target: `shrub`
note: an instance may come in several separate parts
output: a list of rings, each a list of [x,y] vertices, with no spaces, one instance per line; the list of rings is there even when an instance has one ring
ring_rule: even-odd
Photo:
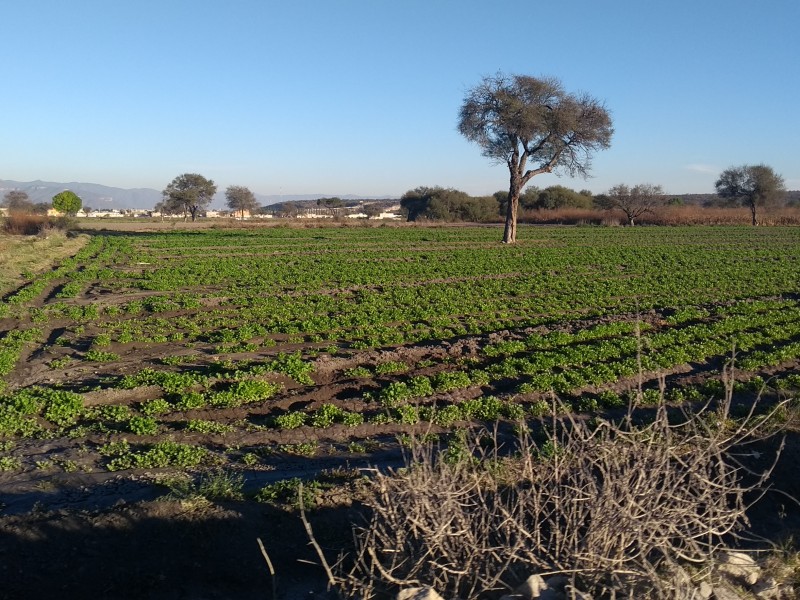
[[[47,216],[21,212],[12,211],[3,221],[3,231],[8,234],[13,235],[38,235],[42,230],[46,230],[52,227],[51,220]]]
[[[542,444],[536,444],[522,429],[515,448],[502,454],[502,445],[481,443],[490,433],[485,431],[464,440],[453,450],[412,440],[404,469],[375,474],[366,503],[372,518],[366,526],[355,526],[356,554],[350,572],[340,571],[337,581],[348,597],[364,597],[404,587],[428,585],[446,597],[475,598],[501,588],[513,589],[532,573],[566,574],[573,586],[598,598],[631,592],[639,598],[674,598],[673,583],[662,579],[663,572],[685,560],[698,564],[709,563],[716,551],[745,525],[749,500],[770,474],[770,466],[744,480],[734,447],[764,433],[757,419],[749,416],[732,428],[709,428],[702,412],[671,424],[662,406],[650,424],[637,426],[628,419],[616,424],[601,420],[591,424],[568,417],[553,425]],[[728,402],[715,411],[717,422],[728,423]],[[779,403],[770,413],[775,414],[784,406]]]

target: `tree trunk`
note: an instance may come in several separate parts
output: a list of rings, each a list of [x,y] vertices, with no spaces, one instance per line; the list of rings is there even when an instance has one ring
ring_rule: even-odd
[[[752,223],[753,227],[758,225],[757,216],[756,210],[757,210],[755,202],[751,202],[750,205],[752,219]]]
[[[517,230],[517,215],[521,190],[520,181],[516,178],[513,172],[511,177],[509,193],[507,205],[506,218],[503,240],[503,243],[515,243]]]

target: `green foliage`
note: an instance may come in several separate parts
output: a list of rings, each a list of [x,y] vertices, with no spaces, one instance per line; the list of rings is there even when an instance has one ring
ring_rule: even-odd
[[[117,386],[123,389],[133,389],[137,387],[151,385],[159,385],[166,393],[178,393],[183,392],[195,385],[207,383],[207,377],[200,374],[189,372],[178,373],[166,371],[156,371],[147,367],[135,375],[127,375],[121,379]]]
[[[107,405],[96,407],[91,411],[91,417],[101,420],[113,423],[120,423],[128,421],[131,417],[131,411],[130,407],[123,405]]]
[[[41,430],[35,418],[26,415],[19,412],[12,407],[4,404],[0,404],[0,435],[30,437]]]
[[[303,425],[304,425],[309,415],[301,411],[292,411],[275,417],[274,420],[275,426],[281,429],[289,430],[298,428]]]
[[[175,409],[180,410],[191,410],[205,407],[208,402],[204,393],[193,391],[185,391],[173,395]]]
[[[50,388],[38,388],[29,388],[28,392],[33,394],[44,402],[44,411],[43,415],[45,419],[59,426],[68,426],[76,423],[83,411],[83,401],[80,395],[72,392]]]
[[[344,373],[345,376],[351,378],[366,378],[372,376],[372,372],[367,367],[363,366],[359,366],[351,368],[345,370]]]
[[[282,444],[277,448],[282,452],[294,455],[310,457],[316,455],[318,450],[318,444],[315,440],[313,441],[294,444]]]
[[[84,358],[85,360],[93,362],[110,362],[118,360],[120,357],[117,353],[112,352],[90,349],[85,353]]]
[[[125,439],[109,442],[99,447],[98,451],[101,456],[112,457],[124,456],[130,453],[130,443]]]
[[[168,467],[191,468],[198,466],[208,454],[207,450],[202,447],[178,443],[168,440],[151,445],[138,452],[134,451],[118,455],[107,464],[108,471],[115,471],[134,468],[161,468]]]
[[[311,415],[311,426],[318,428],[330,427],[333,423],[341,420],[343,416],[343,410],[336,406],[331,404],[324,404]]]
[[[409,378],[407,382],[407,387],[412,399],[413,398],[421,398],[433,395],[434,391],[430,378],[426,376],[417,375]]]
[[[385,408],[397,408],[409,400],[413,397],[412,393],[408,386],[405,382],[399,381],[397,382],[392,382],[386,387],[381,390],[378,395],[378,400]]]
[[[472,381],[468,373],[461,371],[449,372],[445,371],[436,374],[433,378],[432,383],[436,392],[446,392],[458,389],[466,388],[472,386]]]
[[[384,375],[396,373],[401,373],[407,371],[409,368],[406,363],[398,361],[386,361],[388,362],[380,363],[375,366],[375,373],[378,375]]]
[[[272,397],[282,389],[282,384],[260,380],[245,380],[235,382],[226,390],[210,393],[208,400],[209,404],[215,407],[234,407],[246,404],[262,402]]]
[[[17,329],[7,332],[4,337],[0,340],[0,379],[9,374],[14,368],[22,350],[25,344],[36,340],[41,334],[41,330],[36,328],[25,329]],[[0,390],[2,390],[2,381],[0,381]]]
[[[197,485],[197,493],[201,496],[209,500],[215,501],[235,501],[244,499],[243,489],[244,485],[244,477],[242,474],[220,469],[218,469],[201,476]]]
[[[15,457],[11,456],[0,456],[0,472],[15,471],[21,469],[21,463],[19,459]]]
[[[254,499],[258,502],[281,505],[288,505],[294,507],[299,507],[299,496],[302,485],[302,491],[303,505],[306,507],[312,507],[316,505],[318,493],[321,487],[319,483],[315,481],[308,481],[304,482],[298,478],[292,478],[290,479],[280,480],[265,486],[255,495]]]
[[[143,402],[140,408],[143,414],[150,417],[165,414],[173,411],[175,407],[163,398],[159,398]]]
[[[598,395],[598,400],[601,405],[606,408],[617,408],[624,407],[627,403],[620,395],[613,391],[609,390],[605,390]]]
[[[163,191],[164,200],[159,208],[164,212],[190,214],[193,221],[197,218],[199,211],[205,209],[210,203],[217,189],[213,181],[205,178],[201,175],[192,173],[186,173],[176,177]]]
[[[494,220],[497,216],[499,211],[499,206],[496,199],[492,196],[486,197],[472,197],[464,192],[450,188],[446,189],[438,186],[431,188],[422,186],[406,192],[401,199],[401,209],[407,216],[408,221],[428,220],[441,221],[460,221],[477,222]]]
[[[191,431],[208,434],[224,434],[229,433],[235,429],[231,426],[220,422],[198,419],[192,419],[187,422],[185,427],[187,431]]]
[[[158,432],[158,423],[154,418],[146,416],[137,416],[130,417],[128,424],[128,431],[137,435],[156,435]]]
[[[285,374],[289,376],[299,383],[307,385],[313,385],[313,379],[309,376],[313,369],[313,365],[303,361],[300,351],[291,354],[281,352],[272,360],[268,364],[268,368],[272,371]]]
[[[82,207],[82,201],[75,193],[69,190],[65,190],[52,197],[52,205],[54,209],[73,217]]]

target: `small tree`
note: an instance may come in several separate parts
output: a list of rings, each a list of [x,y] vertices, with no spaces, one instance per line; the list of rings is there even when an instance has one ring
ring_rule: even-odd
[[[66,214],[69,216],[73,216],[81,209],[82,203],[81,199],[73,192],[69,190],[65,190],[55,195],[52,199],[52,207],[58,211]]]
[[[652,212],[655,207],[663,203],[663,191],[661,185],[645,184],[640,184],[630,188],[624,184],[620,184],[611,188],[606,196],[602,196],[598,200],[605,209],[618,209],[624,212],[631,227],[635,224],[635,220],[648,212]]]
[[[11,190],[4,195],[4,199],[1,205],[12,211],[23,211],[27,212],[33,210],[33,204],[30,200],[26,192],[19,190]]]
[[[164,205],[170,213],[182,210],[185,221],[187,214],[191,215],[191,220],[195,221],[199,211],[206,208],[210,203],[217,189],[213,181],[198,174],[187,173],[177,176],[163,191]]]
[[[364,207],[363,211],[367,216],[367,218],[375,218],[379,217],[383,213],[383,209],[379,205],[375,204],[369,204]]]
[[[517,213],[521,191],[531,178],[542,173],[565,173],[587,177],[590,168],[592,152],[609,147],[613,131],[611,118],[605,107],[597,100],[585,94],[576,95],[565,92],[558,80],[551,78],[540,79],[528,76],[499,74],[493,77],[485,77],[481,83],[469,91],[461,108],[458,129],[469,140],[477,143],[482,149],[485,156],[498,163],[507,164],[510,174],[510,181],[503,243],[516,242]]]
[[[226,190],[225,194],[228,206],[231,210],[240,212],[242,220],[244,216],[245,211],[252,213],[259,208],[259,204],[254,194],[247,187],[241,186],[229,186]]]
[[[536,208],[547,209],[574,208],[590,208],[592,204],[592,198],[569,188],[559,185],[554,185],[540,191],[535,204]],[[522,203],[524,207],[524,199]]]
[[[746,165],[725,169],[715,184],[717,193],[721,198],[736,201],[750,208],[752,219],[752,225],[758,225],[757,214],[757,207],[762,207],[776,201],[784,195],[786,191],[783,177],[775,173],[771,167],[762,164],[760,165]]]

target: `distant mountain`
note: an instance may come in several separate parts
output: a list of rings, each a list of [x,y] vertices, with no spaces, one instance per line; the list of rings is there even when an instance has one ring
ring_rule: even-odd
[[[82,199],[83,205],[98,209],[151,209],[162,199],[162,191],[148,188],[125,189],[90,183],[73,182],[65,183],[41,181],[21,182],[10,180],[0,180],[0,200],[8,191],[15,190],[25,191],[33,203],[50,202],[53,196],[66,189],[73,191]],[[264,207],[288,202],[315,201],[319,198],[334,196],[330,194],[279,195],[265,195],[255,194],[257,200]],[[215,195],[211,208],[221,209],[225,207],[224,189]],[[356,201],[370,199],[390,199],[389,197],[377,198],[370,198],[351,195],[337,196],[346,201]]]
[[[10,190],[18,190],[26,192],[31,201],[35,203],[45,202],[49,203],[53,196],[66,189],[71,190],[81,198],[83,205],[98,209],[151,208],[162,198],[161,192],[153,189],[145,188],[125,189],[90,183],[71,182],[67,183],[49,182],[39,180],[30,182],[20,182],[8,180],[0,180],[0,197]]]

